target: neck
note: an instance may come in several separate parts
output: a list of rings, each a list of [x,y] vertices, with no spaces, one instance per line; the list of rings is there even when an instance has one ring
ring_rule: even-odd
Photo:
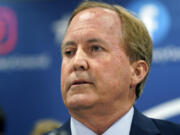
[[[82,123],[87,127],[93,131],[98,134],[102,134],[103,133],[116,121],[122,117],[129,111],[132,106],[132,103],[131,105],[122,107],[119,107],[118,110],[112,110],[111,112],[107,105],[103,106],[105,107],[97,110],[101,110],[99,111],[96,110],[98,109],[93,110],[88,110],[90,109],[84,110],[76,110],[70,111],[71,116]]]

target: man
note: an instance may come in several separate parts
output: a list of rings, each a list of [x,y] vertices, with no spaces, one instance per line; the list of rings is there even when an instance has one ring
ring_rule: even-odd
[[[48,135],[160,135],[180,135],[180,126],[172,123],[148,118],[137,111],[133,106],[135,101],[141,94],[145,80],[149,71],[152,59],[152,41],[143,23],[120,6],[116,6],[98,2],[84,2],[74,11],[69,21],[69,23],[62,46],[61,88],[63,100],[72,118],[63,127],[49,133]]]

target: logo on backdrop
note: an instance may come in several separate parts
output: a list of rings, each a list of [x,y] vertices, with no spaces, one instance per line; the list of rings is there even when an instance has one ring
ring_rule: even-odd
[[[55,36],[55,41],[59,44],[57,45],[61,44],[62,41],[64,37],[68,23],[69,17],[70,17],[70,13],[67,13],[63,15],[60,19],[53,22],[52,26],[52,30]]]
[[[180,47],[176,47],[172,42],[172,45],[165,45],[161,43],[168,33],[168,32],[170,28],[171,21],[169,12],[165,5],[163,5],[160,1],[152,0],[147,0],[149,1],[143,0],[135,0],[137,1],[131,3],[126,7],[128,8],[132,11],[136,13],[141,20],[143,21],[147,28],[150,34],[153,41],[154,48],[153,59],[153,63],[163,63],[176,62],[180,62]]]
[[[15,12],[11,9],[7,7],[0,7],[0,55],[4,55],[10,53],[15,47],[17,40],[17,20]]]
[[[138,14],[139,18],[143,19],[142,20],[145,24],[153,40],[155,46],[159,44],[165,37],[167,34],[170,27],[170,20],[169,13],[167,9],[163,4],[159,2],[154,0],[149,0],[147,1],[143,0],[139,0],[141,1],[136,1],[132,3],[128,6],[128,8]]]
[[[46,53],[39,54],[35,55],[22,55],[16,54],[13,56],[9,56],[7,54],[11,53],[14,49],[17,43],[17,19],[15,11],[14,11],[8,7],[0,7],[0,56],[5,55],[7,55],[6,57],[0,57],[0,71],[4,71],[23,70],[42,69],[46,69],[50,67],[52,61],[50,55]]]

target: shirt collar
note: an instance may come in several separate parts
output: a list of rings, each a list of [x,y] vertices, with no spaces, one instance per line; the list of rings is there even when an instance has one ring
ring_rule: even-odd
[[[117,133],[120,133],[122,135],[129,135],[132,121],[134,113],[134,109],[132,106],[131,108],[124,116],[119,119],[109,128],[101,135],[117,135]],[[75,119],[72,116],[71,119],[71,129],[72,135],[98,135],[95,133],[80,122]]]

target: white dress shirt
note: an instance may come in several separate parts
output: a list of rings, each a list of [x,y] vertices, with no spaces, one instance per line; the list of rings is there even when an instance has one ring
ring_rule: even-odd
[[[128,135],[130,134],[130,130],[133,117],[134,113],[134,109],[132,106],[131,108],[124,116],[119,119],[109,128],[101,135]],[[75,119],[72,116],[71,119],[71,129],[72,135],[98,135],[92,131],[92,130],[88,128],[80,122]]]

